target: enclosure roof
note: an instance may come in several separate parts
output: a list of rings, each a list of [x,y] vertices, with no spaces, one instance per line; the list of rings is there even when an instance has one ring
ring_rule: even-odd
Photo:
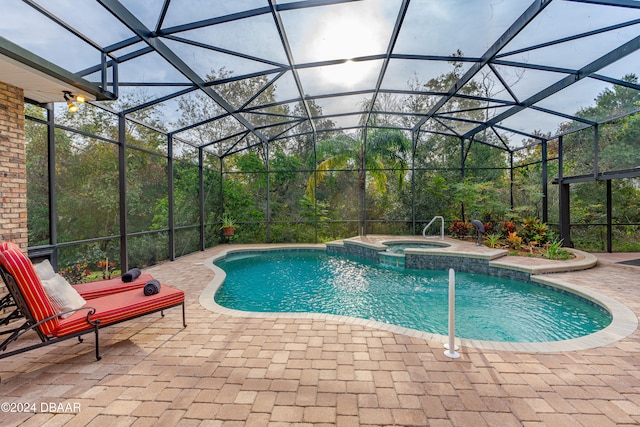
[[[355,132],[366,126],[398,128],[415,135],[444,135],[486,141],[509,151],[523,144],[523,140],[542,139],[636,111],[639,106],[598,116],[589,108],[603,91],[629,90],[637,94],[640,89],[636,76],[640,62],[640,0],[514,0],[490,1],[440,0],[233,0],[99,0],[92,2],[13,0],[0,3],[3,18],[0,35],[39,57],[99,86],[104,98],[118,95],[120,100],[109,107],[134,119],[152,109],[169,133],[193,145],[223,154],[273,140],[316,135],[319,139],[327,131]]]

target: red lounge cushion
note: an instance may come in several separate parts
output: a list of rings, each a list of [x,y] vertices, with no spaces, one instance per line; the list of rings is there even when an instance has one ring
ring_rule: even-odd
[[[14,278],[19,289],[35,321],[38,322],[56,314],[57,312],[45,291],[38,277],[30,260],[20,251],[13,249],[8,249],[4,251],[0,251],[0,263],[5,270]],[[58,318],[54,318],[46,322],[39,326],[42,333],[49,336],[56,328],[58,324]]]
[[[5,250],[13,249],[19,251],[21,251],[19,247],[19,246],[12,242],[0,242],[0,252],[7,251]]]
[[[142,288],[113,294],[88,301],[85,307],[93,307],[97,311],[89,317],[92,321],[100,320],[100,327],[170,307],[184,302],[184,291],[163,285],[160,293],[149,296],[144,295]],[[66,319],[61,319],[53,335],[58,337],[93,328],[86,320],[88,310],[81,310]]]
[[[144,287],[145,283],[154,278],[149,274],[143,274],[135,280],[131,282],[123,282],[121,278],[117,278],[73,285],[80,295],[87,300],[110,295],[116,293],[132,290]]]

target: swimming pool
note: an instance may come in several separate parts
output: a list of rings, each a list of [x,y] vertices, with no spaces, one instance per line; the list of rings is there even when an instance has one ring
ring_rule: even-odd
[[[447,329],[447,300],[448,272],[434,270],[388,269],[374,263],[327,254],[323,251],[278,251],[274,252],[249,252],[229,254],[215,264],[226,272],[226,278],[215,294],[215,302],[221,306],[237,310],[256,312],[323,313],[368,319],[445,336]],[[566,340],[587,335],[604,328],[611,322],[611,316],[602,308],[584,299],[534,284],[478,274],[456,273],[456,335],[461,338],[508,342],[534,342]]]
[[[404,254],[405,249],[413,248],[422,249],[426,249],[441,248],[444,246],[439,244],[412,242],[414,243],[389,243],[385,242],[384,245],[388,247],[386,251],[395,254]]]

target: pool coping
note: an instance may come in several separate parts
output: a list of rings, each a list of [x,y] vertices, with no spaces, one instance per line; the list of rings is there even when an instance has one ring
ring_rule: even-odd
[[[531,275],[576,271],[592,268],[598,263],[597,257],[590,253],[570,248],[562,248],[574,254],[574,259],[562,261],[509,255],[509,251],[505,249],[480,246],[463,241],[448,238],[443,240],[428,240],[425,242],[439,246],[432,248],[413,248],[405,250],[405,254],[414,254],[418,255],[425,254],[435,255],[443,257],[461,257],[487,260],[490,266],[527,273]],[[425,243],[424,239],[416,238],[385,236],[370,236],[371,242],[364,242],[358,237],[327,243],[327,246],[343,246],[345,242],[349,244],[380,250],[386,248],[385,242],[402,243]],[[533,261],[536,265],[530,265]]]
[[[619,301],[589,289],[585,289],[560,278],[551,276],[555,271],[531,274],[531,281],[568,291],[602,306],[610,312],[612,317],[611,323],[603,329],[587,336],[568,340],[545,342],[503,342],[469,339],[455,337],[456,344],[462,347],[469,347],[483,349],[525,352],[541,352],[546,353],[583,350],[612,344],[632,334],[638,328],[638,319],[633,311]],[[200,294],[199,303],[207,310],[221,314],[237,317],[262,318],[290,318],[327,320],[364,326],[445,344],[449,342],[448,336],[426,332],[373,320],[364,319],[347,316],[321,313],[254,312],[235,310],[221,306],[214,301],[214,296],[227,274],[213,263],[233,253],[252,251],[309,250],[326,251],[327,244],[266,244],[243,247],[224,248],[220,253],[205,260],[203,264],[214,272],[214,278]],[[577,264],[584,268],[591,263],[590,257],[585,257],[588,261],[577,260]],[[447,251],[449,256],[466,256],[464,251]],[[575,271],[577,266],[567,265],[567,271]],[[512,263],[499,268],[514,267]],[[415,249],[421,251],[432,251],[432,249]]]

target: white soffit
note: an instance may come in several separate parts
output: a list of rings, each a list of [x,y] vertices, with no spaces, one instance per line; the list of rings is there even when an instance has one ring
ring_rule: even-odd
[[[74,94],[83,94],[88,101],[113,99],[113,97],[103,92],[99,86],[57,66],[23,49],[4,38],[0,37],[0,81],[24,90],[24,97],[38,103],[63,102],[63,91],[68,91]]]

